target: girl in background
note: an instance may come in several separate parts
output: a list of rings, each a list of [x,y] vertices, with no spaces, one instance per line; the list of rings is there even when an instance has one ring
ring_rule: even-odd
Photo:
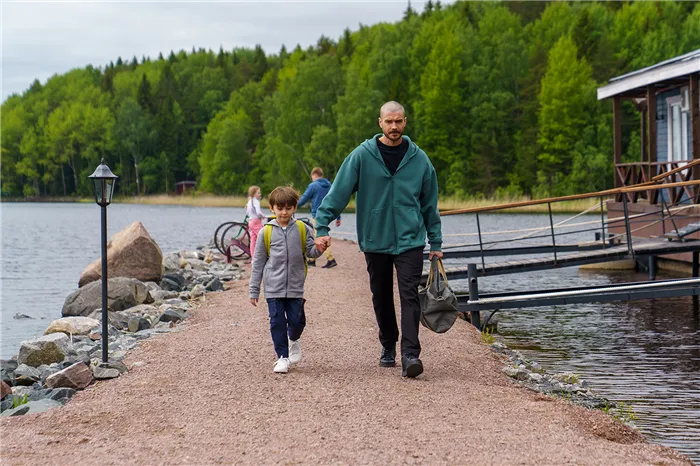
[[[254,251],[257,240],[258,234],[262,228],[262,220],[265,216],[262,212],[260,203],[261,195],[261,189],[257,186],[250,186],[248,190],[248,201],[245,207],[245,211],[248,218],[248,228],[250,236],[250,256],[252,261],[254,255]]]

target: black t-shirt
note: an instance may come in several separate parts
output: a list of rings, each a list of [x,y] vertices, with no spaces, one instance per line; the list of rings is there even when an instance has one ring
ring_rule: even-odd
[[[390,146],[383,144],[377,137],[377,145],[384,162],[390,173],[393,176],[400,164],[408,149],[409,145],[408,140],[402,138],[402,142],[397,146]]]

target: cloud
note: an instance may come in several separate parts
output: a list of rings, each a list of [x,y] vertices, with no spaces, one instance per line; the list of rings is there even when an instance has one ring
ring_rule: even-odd
[[[316,43],[321,35],[337,39],[346,27],[356,31],[360,24],[370,25],[380,22],[394,22],[401,19],[408,2],[302,2],[289,0],[274,2],[75,2],[2,2],[2,100],[12,93],[22,93],[36,78],[43,82],[52,75],[90,64],[98,68],[118,59],[129,60],[133,57],[168,55],[171,50],[211,49],[262,46],[267,53],[277,53],[283,44],[290,50],[299,44],[304,48]],[[413,9],[422,10],[423,2],[414,2]]]

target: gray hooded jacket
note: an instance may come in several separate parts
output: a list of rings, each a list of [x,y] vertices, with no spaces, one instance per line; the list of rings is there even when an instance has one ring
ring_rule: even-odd
[[[315,248],[313,232],[306,224],[306,242],[305,249],[302,253],[300,233],[293,218],[286,229],[281,228],[275,219],[268,223],[272,225],[272,233],[270,243],[270,258],[267,254],[265,246],[263,229],[259,233],[256,244],[250,281],[250,298],[258,300],[260,293],[260,283],[263,282],[265,298],[303,298],[305,277],[304,254],[309,258],[316,258],[323,254]]]

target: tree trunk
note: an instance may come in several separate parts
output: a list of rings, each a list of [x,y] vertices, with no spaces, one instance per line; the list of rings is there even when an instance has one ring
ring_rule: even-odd
[[[60,166],[62,184],[63,188],[63,196],[66,197],[67,195],[67,190],[65,176],[65,171],[63,165]]]
[[[134,162],[136,180],[137,194],[138,198],[139,197],[141,196],[140,183],[139,175],[138,170],[138,164],[136,160]]]
[[[78,192],[78,184],[77,173],[75,167],[75,161],[74,157],[70,157],[70,166],[72,170],[73,174],[74,182],[74,193],[77,194]]]

